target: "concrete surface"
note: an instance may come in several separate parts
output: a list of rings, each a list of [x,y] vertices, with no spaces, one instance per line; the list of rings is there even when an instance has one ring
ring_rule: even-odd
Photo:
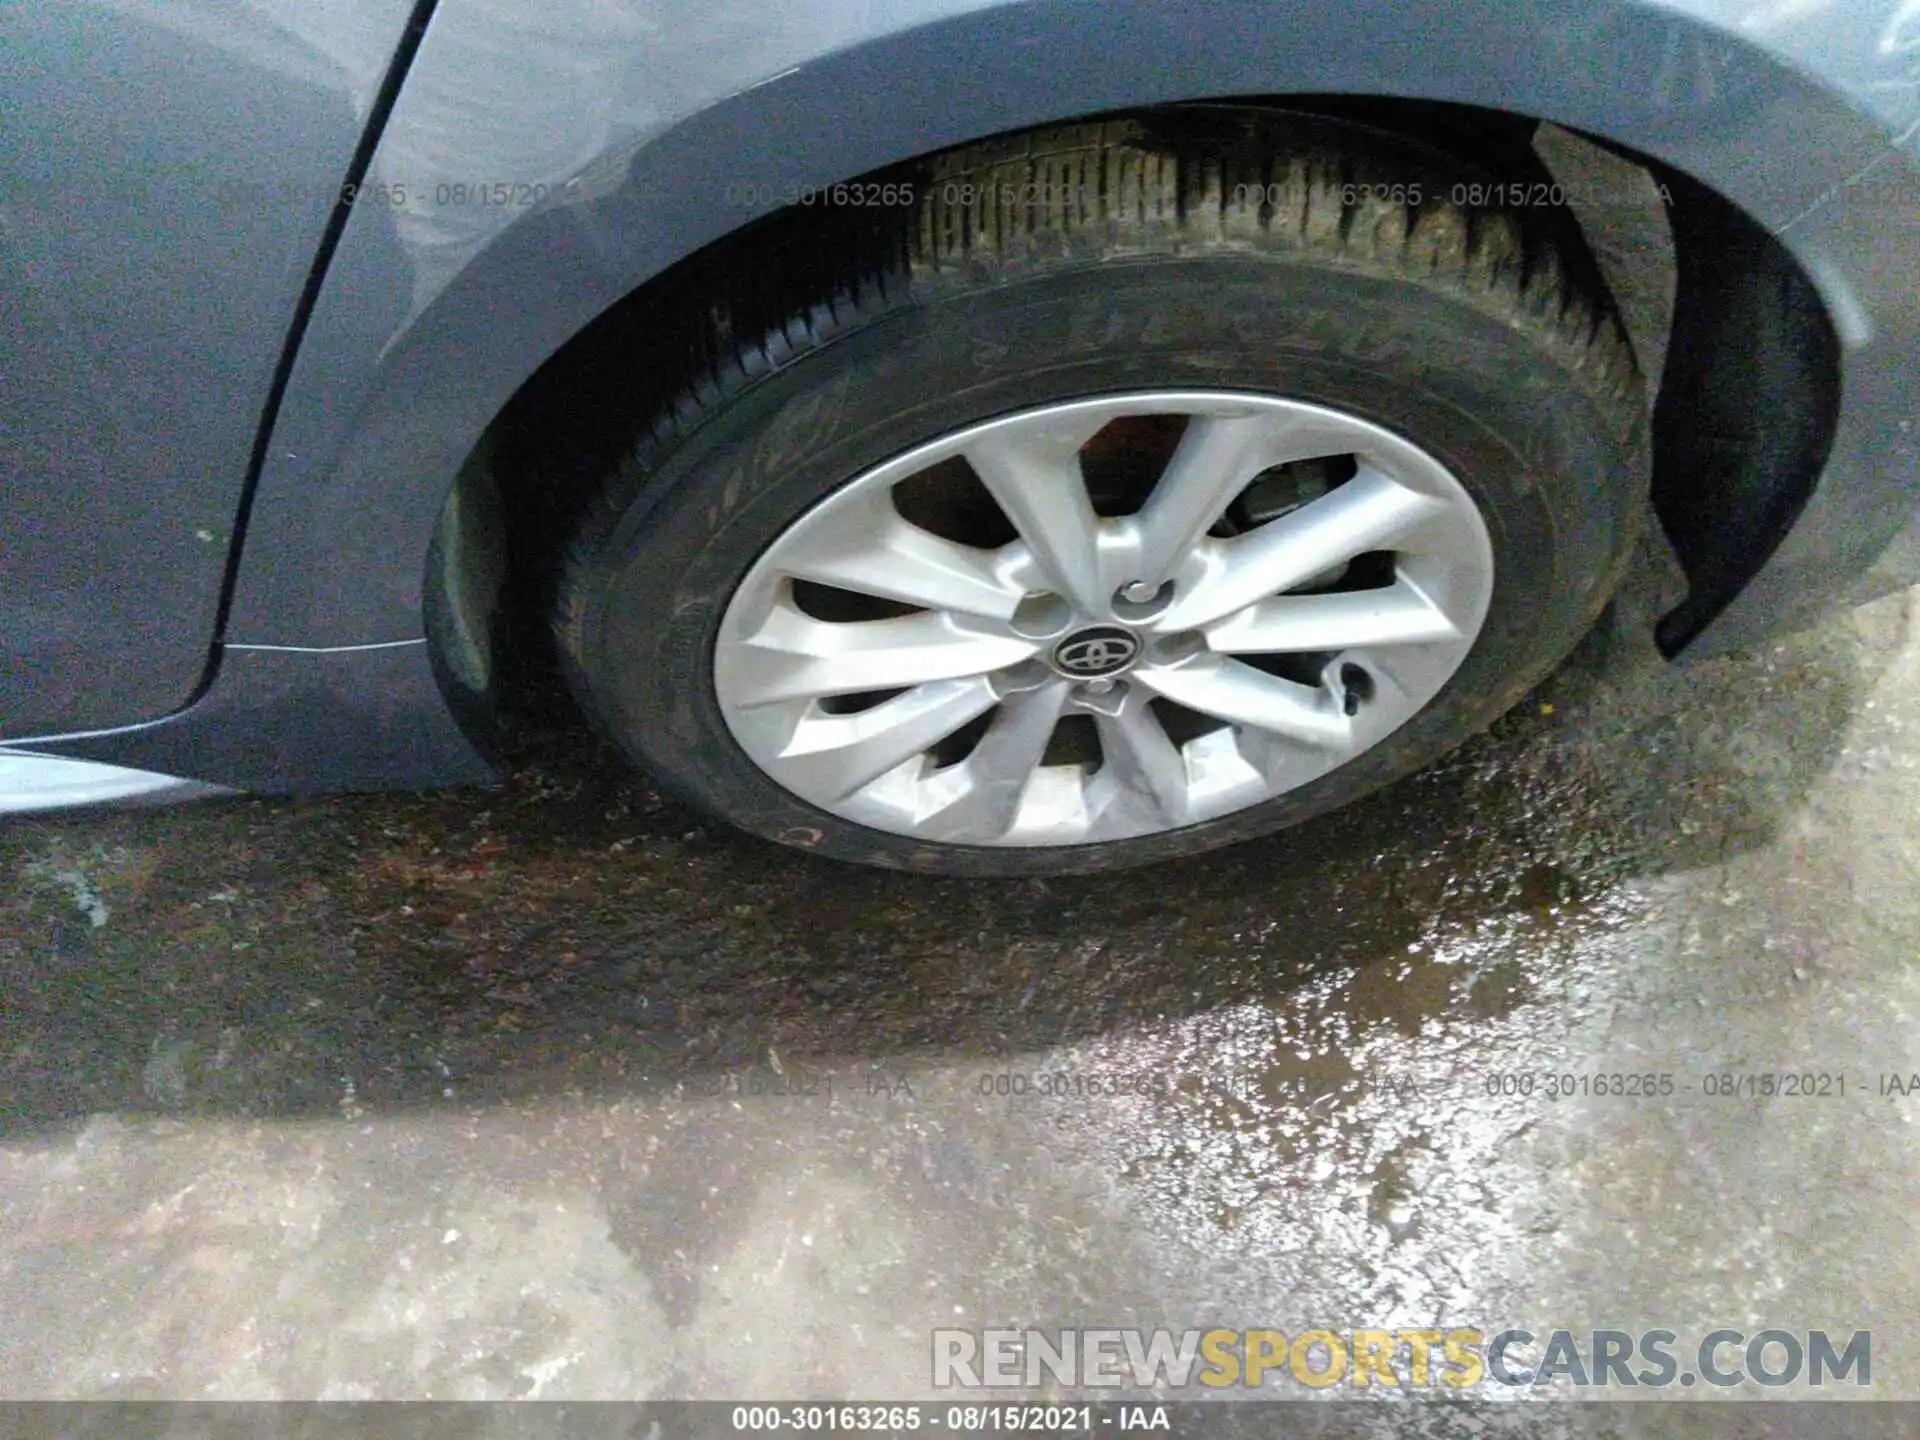
[[[1844,616],[1771,652],[1656,677],[1576,664],[1449,763],[1343,815],[1209,859],[1110,878],[981,885],[849,870],[703,827],[564,729],[532,736],[527,767],[502,790],[296,802],[218,801],[167,811],[12,821],[0,831],[0,1387],[4,1397],[884,1397],[930,1395],[930,1331],[939,1325],[1352,1326],[1872,1328],[1874,1396],[1918,1398],[1920,1099],[1878,1092],[1920,1065],[1920,635],[1910,594]],[[1489,1096],[1501,1073],[1669,1072],[1676,1093],[1649,1099]],[[1707,1077],[1794,1069],[1845,1076],[1845,1096],[1710,1098]],[[1045,1074],[1074,1094],[991,1095],[996,1076]]]

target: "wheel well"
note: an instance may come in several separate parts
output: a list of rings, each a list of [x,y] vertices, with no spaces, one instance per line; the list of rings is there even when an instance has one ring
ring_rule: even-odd
[[[1812,495],[1838,427],[1841,343],[1817,291],[1781,242],[1723,197],[1674,170],[1656,172],[1675,198],[1672,213],[1678,283],[1668,362],[1653,414],[1655,511],[1688,579],[1688,594],[1655,628],[1656,643],[1669,659],[1679,653],[1725,609],[1784,540]]]
[[[1450,103],[1348,95],[1228,97],[1155,108],[1170,119],[1195,106],[1259,106],[1303,111],[1386,132],[1458,161],[1467,173],[1526,182],[1550,204],[1591,181],[1561,173],[1573,150],[1637,174],[1647,183],[1643,202],[1567,206],[1594,266],[1616,303],[1650,389],[1654,447],[1651,501],[1688,582],[1686,598],[1655,627],[1658,647],[1671,658],[1738,594],[1792,527],[1814,488],[1838,419],[1839,345],[1816,290],[1782,243],[1730,202],[1686,175],[1595,136],[1576,136],[1524,115]],[[586,485],[615,459],[608,447],[619,426],[595,426],[593,416],[629,416],[660,398],[660,378],[608,363],[662,314],[699,315],[704,278],[787,227],[820,227],[831,211],[792,208],[753,220],[669,268],[601,315],[536,370],[502,410],[477,449],[490,463],[468,465],[459,484],[497,486],[506,521],[511,579],[501,601],[511,612],[544,611],[549,567]],[[456,592],[475,593],[442,564],[427,579],[448,610]],[[459,627],[469,636],[499,631],[495,616],[463,613]],[[1560,160],[1543,159],[1542,128],[1561,137]],[[910,172],[933,157],[923,156],[882,173]]]
[[[1352,96],[1312,96],[1257,101],[1313,110],[1413,138],[1466,160],[1524,174],[1537,157],[1563,193],[1600,187],[1609,203],[1571,206],[1649,381],[1654,447],[1650,500],[1687,581],[1687,594],[1655,624],[1655,641],[1665,657],[1674,658],[1726,608],[1784,540],[1813,493],[1837,429],[1841,381],[1840,342],[1816,288],[1782,241],[1726,198],[1683,172],[1594,135],[1572,137],[1584,156],[1563,143],[1571,134],[1523,115],[1449,103]],[[1612,203],[1621,189],[1585,162],[1601,154],[1650,179],[1654,207]],[[1563,138],[1558,154],[1536,143],[1545,129]]]
[[[1582,135],[1577,143],[1637,169],[1652,182],[1659,211],[1609,203],[1572,206],[1648,378],[1653,431],[1652,505],[1687,581],[1687,594],[1655,625],[1654,640],[1666,657],[1675,657],[1725,609],[1784,540],[1812,496],[1837,429],[1841,378],[1839,338],[1814,285],[1781,240],[1730,201],[1683,172],[1595,136]],[[1543,127],[1527,117],[1468,106],[1358,97],[1316,97],[1305,105],[1413,136],[1468,159],[1485,157],[1520,166]],[[1546,166],[1567,191],[1593,188],[1580,155],[1562,148],[1568,167],[1547,150]],[[1600,176],[1597,182],[1611,200],[1619,188]]]

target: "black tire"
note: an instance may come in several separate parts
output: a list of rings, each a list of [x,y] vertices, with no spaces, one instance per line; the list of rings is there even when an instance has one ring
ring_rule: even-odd
[[[1567,654],[1607,601],[1636,539],[1647,501],[1645,394],[1628,345],[1571,222],[1557,213],[1472,212],[1448,202],[1462,172],[1422,150],[1333,122],[1267,111],[1210,110],[1058,128],[967,149],[889,178],[916,186],[914,207],[793,214],[717,250],[671,288],[699,305],[655,299],[629,319],[626,344],[645,345],[605,394],[628,407],[626,427],[588,490],[559,581],[556,629],[569,682],[598,726],[678,798],[759,835],[844,860],[966,876],[1076,872],[1134,865],[1236,843],[1344,804],[1431,762],[1495,720]],[[1444,463],[1478,501],[1496,550],[1494,598],[1478,643],[1442,693],[1391,737],[1315,782],[1220,819],[1110,844],[1044,848],[931,845],[837,819],[778,788],[736,745],[719,712],[711,673],[713,637],[734,587],[765,547],[799,514],[848,479],[936,434],[1031,404],[1132,388],[1184,386],[1257,390],[1347,410],[1405,435]],[[684,357],[651,395],[633,377],[662,354]]]

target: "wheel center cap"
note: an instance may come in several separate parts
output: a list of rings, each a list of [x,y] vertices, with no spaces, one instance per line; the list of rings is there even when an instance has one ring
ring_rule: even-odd
[[[1091,680],[1116,675],[1130,666],[1140,653],[1141,643],[1132,632],[1119,626],[1103,625],[1080,629],[1064,637],[1051,651],[1050,662],[1060,674],[1074,680]]]

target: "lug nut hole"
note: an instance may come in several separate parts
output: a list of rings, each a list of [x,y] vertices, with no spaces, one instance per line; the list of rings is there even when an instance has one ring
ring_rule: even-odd
[[[1064,598],[1051,592],[1037,591],[1028,593],[1016,608],[1009,622],[1010,626],[1016,633],[1029,638],[1040,639],[1050,638],[1064,632],[1073,620],[1073,608]]]
[[[1121,619],[1135,622],[1147,620],[1161,613],[1171,605],[1174,594],[1174,583],[1170,580],[1151,590],[1147,589],[1145,582],[1134,582],[1119,588],[1113,598],[1114,613]]]

